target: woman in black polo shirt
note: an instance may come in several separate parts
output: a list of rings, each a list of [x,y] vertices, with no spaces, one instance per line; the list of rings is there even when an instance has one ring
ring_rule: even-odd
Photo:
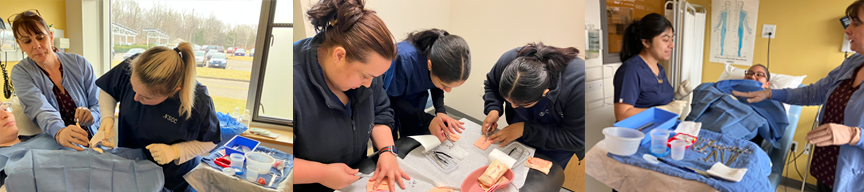
[[[294,96],[295,170],[294,191],[330,191],[343,188],[358,180],[357,171],[348,166],[356,164],[366,157],[367,141],[371,138],[375,146],[381,153],[378,160],[373,184],[377,187],[386,177],[392,192],[396,183],[404,189],[402,178],[411,179],[398,166],[394,142],[391,132],[394,121],[394,115],[380,77],[390,66],[391,62],[396,56],[396,47],[394,38],[380,18],[373,11],[365,9],[363,1],[351,0],[323,0],[313,6],[307,13],[318,34],[311,38],[304,39],[294,43]]]

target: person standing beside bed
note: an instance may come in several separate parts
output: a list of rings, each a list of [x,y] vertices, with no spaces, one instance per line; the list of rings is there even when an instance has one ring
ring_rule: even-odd
[[[37,10],[29,10],[15,15],[9,22],[12,23],[12,30],[20,49],[29,56],[20,62],[12,69],[11,80],[26,115],[46,133],[52,136],[61,146],[81,151],[85,147],[89,146],[89,142],[97,131],[99,126],[93,123],[100,122],[100,112],[98,100],[98,89],[95,83],[96,78],[91,65],[84,57],[76,54],[59,52],[53,47],[54,37],[48,26]]]
[[[209,95],[207,87],[196,80],[196,66],[191,43],[183,42],[173,49],[163,46],[154,47],[128,58],[110,70],[95,82],[101,88],[99,100],[105,117],[101,124],[101,128],[96,135],[114,135],[114,109],[119,101],[119,113],[116,130],[118,141],[117,146],[144,150],[147,158],[161,166],[165,176],[165,188],[174,191],[193,191],[183,176],[198,165],[202,158],[198,155],[213,149],[221,140],[221,130],[212,99]],[[111,139],[94,140],[90,144],[92,145],[101,140],[103,143]]]
[[[864,162],[864,142],[861,138],[864,133],[861,128],[864,124],[864,92],[860,89],[864,76],[864,71],[861,66],[864,62],[864,46],[864,20],[864,1],[857,0],[847,7],[845,14],[853,22],[846,28],[845,33],[850,40],[850,48],[856,53],[845,59],[842,64],[829,72],[827,76],[810,85],[798,88],[776,89],[769,89],[751,92],[732,92],[737,96],[748,97],[747,101],[753,103],[768,99],[795,105],[822,105],[818,119],[821,125],[809,132],[805,138],[808,142],[817,146],[814,151],[810,174],[817,178],[818,191],[864,191],[864,174],[860,171]]]

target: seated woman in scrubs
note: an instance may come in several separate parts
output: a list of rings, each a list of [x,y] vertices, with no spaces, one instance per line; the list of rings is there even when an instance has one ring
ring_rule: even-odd
[[[402,137],[432,134],[438,136],[441,141],[446,138],[441,131],[446,130],[454,135],[456,130],[461,133],[463,123],[449,117],[444,106],[444,92],[450,92],[453,88],[461,86],[469,77],[471,65],[470,51],[467,42],[462,38],[439,29],[430,29],[409,34],[406,40],[397,44],[398,54],[388,70],[383,75],[383,85],[391,101],[391,105],[396,115],[396,127],[392,138],[399,138],[396,133]],[[430,92],[436,115],[432,115],[425,112],[427,102]]]
[[[502,55],[487,75],[484,98],[486,118],[483,123],[483,135],[492,134],[487,138],[500,143],[502,147],[514,140],[536,149],[536,152],[548,156],[565,168],[574,153],[581,159],[584,155],[584,83],[585,73],[583,60],[577,57],[579,51],[574,48],[561,48],[532,43],[523,47],[519,47],[506,52]],[[502,111],[506,111],[508,126],[493,134]]]
[[[98,88],[94,85],[95,78],[91,64],[83,57],[76,54],[59,52],[53,45],[53,34],[37,10],[31,10],[15,15],[11,21],[13,33],[20,48],[29,56],[22,60],[12,69],[11,80],[26,115],[46,133],[53,137],[62,146],[80,151],[89,145],[89,141],[99,127],[93,124],[100,121],[100,116],[98,98]]]
[[[295,140],[294,191],[330,191],[343,188],[358,180],[358,170],[348,166],[357,166],[360,161],[367,157],[368,141],[371,138],[375,148],[379,151],[372,184],[377,188],[386,178],[389,185],[390,191],[394,191],[397,183],[402,189],[406,188],[401,178],[410,179],[399,166],[397,162],[397,153],[391,132],[394,122],[394,116],[389,100],[379,77],[387,71],[397,53],[394,38],[382,20],[371,9],[366,9],[364,1],[350,0],[323,0],[312,6],[306,13],[318,33],[313,37],[294,42],[294,68],[293,72],[294,94],[294,126]]]
[[[182,176],[198,165],[200,161],[200,154],[208,151],[221,142],[219,124],[212,100],[208,93],[207,87],[197,82],[194,54],[190,43],[183,42],[173,49],[162,46],[150,48],[143,53],[132,56],[113,68],[95,82],[100,89],[100,105],[105,117],[101,123],[101,128],[96,135],[106,135],[109,139],[114,129],[114,109],[118,101],[120,104],[117,134],[119,140],[118,147],[133,148],[144,148],[148,159],[157,163],[162,167],[165,177],[165,188],[174,191],[188,191],[192,190]],[[111,142],[106,139],[101,142]]]
[[[671,22],[659,14],[652,13],[633,23],[628,26],[624,35],[620,58],[623,62],[616,72],[613,80],[615,101],[614,110],[616,120],[620,121],[652,107],[666,105],[673,101],[674,91],[668,80],[664,68],[657,62],[669,60],[671,56],[671,52],[674,47],[673,38],[673,28]]]

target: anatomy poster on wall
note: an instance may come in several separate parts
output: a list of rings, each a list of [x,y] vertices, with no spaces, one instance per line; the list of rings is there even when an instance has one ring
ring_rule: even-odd
[[[758,35],[756,25],[759,0],[714,0],[712,3],[712,19],[710,29],[711,33],[710,50],[710,62],[723,63],[729,63],[750,66],[753,62],[753,58],[755,39]]]

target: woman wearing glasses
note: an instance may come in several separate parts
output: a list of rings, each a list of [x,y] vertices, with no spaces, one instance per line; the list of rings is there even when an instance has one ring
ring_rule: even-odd
[[[749,97],[748,102],[753,103],[768,99],[794,105],[823,105],[821,111],[819,120],[821,125],[817,128],[809,132],[805,138],[810,143],[816,145],[811,163],[811,173],[818,181],[818,191],[864,191],[864,178],[860,169],[864,155],[864,143],[861,138],[864,131],[860,130],[864,123],[864,118],[860,118],[864,112],[864,93],[859,89],[864,77],[864,72],[863,68],[864,58],[860,53],[864,53],[864,22],[860,19],[864,18],[864,1],[857,0],[846,8],[845,15],[852,21],[845,31],[851,41],[850,48],[857,53],[844,60],[842,64],[831,71],[823,78],[805,87],[786,89],[768,89],[748,93],[732,92],[737,96]]]
[[[91,64],[83,57],[76,54],[59,52],[53,45],[54,40],[53,34],[37,10],[29,10],[15,15],[8,20],[12,25],[13,34],[20,48],[28,57],[20,61],[12,70],[12,82],[15,86],[15,93],[19,98],[26,115],[46,133],[53,137],[61,146],[81,151],[84,147],[89,146],[89,141],[97,131],[98,125],[93,123],[101,121],[98,102],[98,88],[94,83],[96,79]]]
[[[762,83],[762,88],[767,89],[770,85],[769,80],[770,82],[770,73],[765,65],[757,64],[752,66],[746,71],[744,78],[753,80],[758,81]]]

